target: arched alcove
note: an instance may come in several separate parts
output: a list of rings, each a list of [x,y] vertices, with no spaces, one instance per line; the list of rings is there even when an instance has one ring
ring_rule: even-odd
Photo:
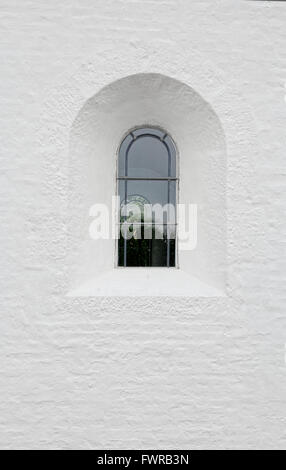
[[[226,165],[226,150],[224,134],[218,116],[207,102],[189,86],[179,81],[160,74],[145,73],[125,77],[108,85],[87,101],[79,112],[71,130],[70,146],[69,247],[69,267],[71,283],[74,295],[203,295],[219,295],[224,289],[226,225],[225,207]],[[179,252],[179,269],[168,273],[160,269],[160,273],[143,268],[128,270],[115,270],[115,243],[113,239],[92,241],[89,236],[89,208],[96,203],[104,203],[111,209],[111,202],[116,190],[116,159],[118,147],[124,135],[132,128],[145,125],[158,126],[166,130],[173,138],[177,146],[179,157],[178,165],[180,179],[179,202],[198,204],[198,242],[195,250]],[[138,277],[132,291],[126,288],[126,284],[134,282],[134,278]]]

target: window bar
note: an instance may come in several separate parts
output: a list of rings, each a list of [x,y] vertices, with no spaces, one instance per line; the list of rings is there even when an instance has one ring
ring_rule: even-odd
[[[136,177],[131,177],[125,176],[123,177],[118,177],[118,180],[142,181],[176,181],[179,179],[175,177]]]
[[[125,198],[124,203],[126,206],[127,202],[127,194],[128,174],[128,154],[131,147],[135,139],[135,137],[133,133],[131,133],[132,139],[132,140],[129,144],[126,150],[125,159],[125,179],[124,177],[125,183],[124,181],[125,187]],[[127,241],[126,232],[124,235],[124,267],[127,267]]]
[[[128,222],[128,224],[134,226],[132,225],[152,226],[150,225],[155,226],[157,225],[160,226],[166,225],[167,226],[173,226],[171,227],[177,226],[177,223],[173,223],[173,222],[166,223],[162,222],[163,223],[153,222],[135,222],[131,221],[133,222]],[[120,222],[119,225],[123,225],[124,224]]]
[[[167,228],[167,266],[169,269],[170,265],[170,241],[168,227]],[[169,147],[167,145],[168,155],[168,177],[169,179],[171,175],[171,155]],[[170,198],[170,181],[168,178],[168,210],[169,210]],[[167,220],[169,223],[169,215],[167,213],[168,220]]]
[[[124,233],[124,267],[128,266],[127,265],[127,239],[125,231]],[[127,201],[127,180],[125,180],[125,203],[124,201],[125,205]]]

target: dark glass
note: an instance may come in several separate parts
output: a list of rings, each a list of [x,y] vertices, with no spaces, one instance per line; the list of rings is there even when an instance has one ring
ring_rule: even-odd
[[[167,267],[169,258],[169,267],[175,267],[176,240],[175,235],[175,226],[153,226],[148,229],[148,236],[150,232],[151,234],[150,238],[144,238],[144,226],[138,227],[140,226],[133,224],[135,225],[130,225],[129,231],[131,238],[125,241],[121,231],[120,230],[119,249],[119,266],[124,266],[124,246],[126,246],[126,266],[133,267]],[[168,232],[169,236],[169,250],[168,247]],[[137,238],[141,231],[141,238]],[[157,240],[158,236],[162,238]]]
[[[119,180],[118,191],[120,198],[120,202],[121,206],[127,203],[128,207],[130,206],[130,210],[132,211],[135,205],[133,213],[134,216],[140,213],[140,219],[133,217],[133,221],[139,222],[141,221],[148,222],[152,221],[158,223],[176,223],[176,217],[175,213],[176,209],[176,181],[160,181],[146,180],[142,181]],[[155,219],[155,212],[145,220],[144,217],[144,205],[154,205],[158,204],[161,205],[163,207],[170,203],[173,207],[173,212],[171,208],[170,208],[162,213],[163,218],[161,217],[159,209],[156,213],[157,215]],[[169,202],[168,199],[168,190],[169,192]]]

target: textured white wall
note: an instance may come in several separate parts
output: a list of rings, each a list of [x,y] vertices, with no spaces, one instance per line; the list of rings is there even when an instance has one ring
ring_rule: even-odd
[[[196,280],[202,283],[200,294],[211,296],[224,294],[225,286],[226,207],[226,146],[224,133],[219,119],[208,103],[191,88],[179,81],[161,74],[132,74],[103,88],[84,104],[72,125],[65,116],[63,123],[59,124],[60,134],[64,136],[64,126],[70,128],[69,163],[69,209],[68,213],[69,259],[67,267],[72,288],[88,294],[112,295],[163,295],[174,296],[175,292],[189,297]],[[122,280],[126,273],[114,268],[117,264],[114,239],[93,241],[89,235],[89,226],[94,219],[88,217],[91,207],[96,203],[105,204],[112,214],[112,198],[116,193],[117,150],[125,134],[135,126],[148,125],[160,126],[171,135],[177,146],[177,169],[179,177],[179,202],[186,205],[194,203],[198,206],[198,226],[197,245],[195,250],[184,250],[179,244],[178,255],[179,273],[174,270],[129,269],[129,278]],[[55,160],[61,152],[60,135],[54,148]],[[163,291],[158,284],[158,277],[163,279]],[[219,292],[208,292],[210,286],[217,288]],[[71,100],[68,94],[66,106],[70,106]],[[50,122],[54,124],[53,114]]]
[[[284,347],[286,332],[285,307],[285,150],[286,105],[284,99],[286,75],[285,35],[286,6],[284,2],[158,0],[154,1],[72,0],[62,2],[37,0],[1,0],[1,116],[0,210],[1,264],[0,280],[1,304],[0,331],[0,448],[7,448],[237,448],[286,448]],[[70,126],[85,102],[104,86],[122,77],[141,72],[161,73],[187,83],[210,103],[222,123],[228,148],[227,191],[227,294],[226,298],[87,299],[66,297],[68,273],[67,269],[69,150]]]

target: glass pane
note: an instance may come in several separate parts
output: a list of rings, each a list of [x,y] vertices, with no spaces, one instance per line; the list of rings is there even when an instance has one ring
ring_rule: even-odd
[[[163,177],[176,177],[176,156],[175,147],[171,138],[161,130],[145,128],[143,129],[138,129],[128,135],[123,141],[120,147],[119,153],[118,170],[119,177],[125,176],[136,177],[152,178]],[[128,167],[126,169],[126,161]]]
[[[144,233],[145,227],[136,225],[128,227],[124,226],[121,230],[119,242],[119,266],[124,266],[124,251],[126,246],[126,266],[131,267],[168,267],[168,250],[169,252],[169,266],[174,268],[175,264],[176,240],[175,242],[176,230],[175,226],[169,226],[151,227],[151,236],[148,238],[144,238]],[[127,232],[129,239],[125,241]],[[169,239],[169,251],[168,248],[168,237]]]
[[[169,160],[168,149],[166,145],[161,140],[154,136],[144,135],[137,138],[131,146],[128,155],[128,176],[135,177],[145,177],[149,178],[156,177],[168,177],[168,164]]]
[[[128,219],[134,222],[148,222],[152,221],[158,223],[176,223],[176,181],[150,181],[146,180],[142,181],[121,181],[119,183],[119,192],[121,208],[121,221]],[[152,211],[152,207],[144,207],[157,205]],[[165,207],[168,203],[171,205],[167,208]],[[168,187],[169,189],[169,200],[168,197]]]
[[[119,266],[175,266],[176,256],[176,235],[175,231],[176,215],[176,196],[177,186],[176,181],[162,181],[152,180],[152,178],[167,178],[176,176],[176,149],[172,140],[163,130],[145,127],[134,130],[125,138],[119,149],[118,168],[118,177],[147,178],[143,180],[118,180],[118,189],[121,205],[120,223],[128,222],[129,226],[124,225],[124,233],[128,235],[126,239],[120,233],[118,259]]]

